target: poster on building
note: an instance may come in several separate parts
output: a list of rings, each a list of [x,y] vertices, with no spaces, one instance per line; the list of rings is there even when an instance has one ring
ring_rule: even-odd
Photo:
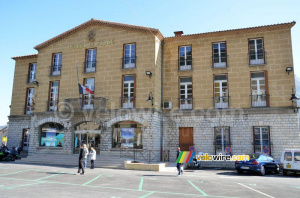
[[[121,131],[121,147],[129,148],[133,148],[134,136],[134,128],[122,128]]]

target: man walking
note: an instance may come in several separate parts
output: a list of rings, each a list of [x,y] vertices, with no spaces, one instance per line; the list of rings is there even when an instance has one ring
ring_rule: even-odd
[[[78,173],[79,173],[82,175],[86,174],[85,173],[84,168],[84,146],[82,143],[80,147],[79,158],[79,165],[77,174]],[[82,171],[82,172],[81,174],[80,171],[81,169]]]
[[[178,176],[182,175],[183,171],[181,169],[181,163],[177,163]],[[178,147],[176,153],[177,151],[177,160],[180,154],[180,147]]]

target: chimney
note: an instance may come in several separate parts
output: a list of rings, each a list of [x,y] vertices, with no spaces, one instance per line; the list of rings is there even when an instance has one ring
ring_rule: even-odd
[[[174,33],[176,38],[177,37],[182,36],[183,32],[184,31],[175,31]]]

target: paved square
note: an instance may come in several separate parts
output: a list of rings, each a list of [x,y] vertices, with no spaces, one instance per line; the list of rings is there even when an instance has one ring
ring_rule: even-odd
[[[90,197],[113,198],[119,198],[138,197],[142,198],[171,197],[217,197],[222,198],[245,197],[298,197],[300,192],[300,182],[299,175],[290,175],[286,177],[279,175],[270,174],[263,177],[251,174],[237,175],[234,170],[212,170],[212,169],[192,171],[185,171],[183,176],[176,177],[176,168],[172,168],[162,172],[139,171],[110,169],[86,169],[86,174],[82,175],[76,174],[78,168],[74,167],[61,167],[30,165],[7,163],[0,163],[0,197],[28,197],[32,198],[49,197]]]

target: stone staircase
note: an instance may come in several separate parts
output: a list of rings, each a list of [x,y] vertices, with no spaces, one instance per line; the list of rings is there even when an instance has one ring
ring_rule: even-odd
[[[63,154],[38,154],[30,155],[30,154],[25,158],[20,159],[22,160],[17,160],[14,162],[21,164],[34,164],[60,166],[72,166],[77,167],[78,165],[78,154],[69,155]],[[109,155],[105,154],[107,155],[97,155],[97,159],[95,161],[95,168],[103,168],[120,169],[124,169],[124,161],[128,160],[132,161],[132,159],[126,158],[120,158],[120,156],[113,155]],[[87,167],[90,168],[90,161],[88,158],[87,163]]]

